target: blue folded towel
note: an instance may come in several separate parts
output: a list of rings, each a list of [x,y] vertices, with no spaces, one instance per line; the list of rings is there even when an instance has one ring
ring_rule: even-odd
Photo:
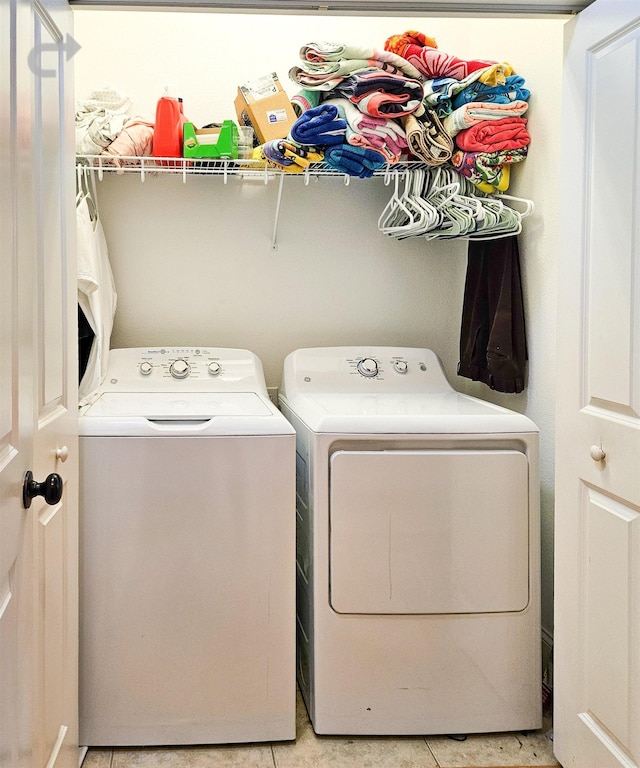
[[[346,144],[330,146],[325,152],[325,163],[335,169],[349,175],[364,178],[372,176],[375,171],[385,165],[386,161],[384,156],[380,153],[365,147]]]
[[[452,98],[452,107],[455,109],[467,103],[486,101],[496,103],[506,103],[517,100],[529,100],[530,92],[525,86],[525,81],[523,77],[516,75],[506,76],[506,83],[492,86],[476,81],[467,86]]]
[[[347,126],[347,122],[339,116],[337,108],[333,105],[321,105],[304,111],[290,129],[290,138],[299,144],[314,146],[326,146],[340,144],[344,141]]]

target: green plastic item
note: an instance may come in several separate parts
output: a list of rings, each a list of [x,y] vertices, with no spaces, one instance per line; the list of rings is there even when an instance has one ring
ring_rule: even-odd
[[[238,127],[232,120],[225,120],[219,128],[196,129],[193,123],[185,122],[183,128],[183,157],[188,158],[227,158],[238,159]]]

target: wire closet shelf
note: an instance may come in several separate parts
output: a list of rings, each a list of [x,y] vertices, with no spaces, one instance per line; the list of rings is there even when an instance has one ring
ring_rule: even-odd
[[[300,178],[307,183],[310,177],[334,177],[343,178],[347,186],[353,177],[341,170],[335,169],[322,162],[314,163],[298,172],[284,171],[263,160],[222,158],[216,159],[201,159],[166,157],[98,155],[77,155],[76,160],[78,168],[94,169],[101,181],[103,173],[130,174],[138,174],[143,182],[147,174],[160,175],[181,175],[186,184],[187,177],[193,175],[222,176],[225,181],[232,176],[239,176],[245,178],[263,178],[265,183],[274,178],[287,177]],[[394,173],[410,170],[425,168],[426,164],[420,161],[402,161],[394,164],[387,164],[373,172],[373,176],[384,177],[388,182]]]

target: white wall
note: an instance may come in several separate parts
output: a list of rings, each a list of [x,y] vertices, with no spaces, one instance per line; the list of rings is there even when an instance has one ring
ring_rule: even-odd
[[[392,191],[380,180],[352,180],[347,188],[340,179],[322,178],[305,187],[300,178],[286,178],[276,251],[270,248],[277,186],[231,179],[226,186],[220,177],[163,178],[107,175],[99,185],[99,200],[119,296],[113,347],[192,344],[247,347],[261,356],[269,386],[279,384],[283,357],[295,347],[354,343],[429,346],[439,354],[454,387],[528,414],[541,429],[543,626],[552,631],[553,480],[556,278],[558,230],[558,124],[560,117],[563,19],[379,18],[198,13],[75,11],[75,38],[82,47],[76,57],[76,96],[80,101],[105,84],[121,89],[133,99],[133,113],[153,118],[156,101],[166,88],[183,98],[186,116],[198,125],[235,118],[233,102],[239,84],[275,70],[290,97],[299,89],[288,78],[288,70],[298,63],[299,46],[313,40],[359,43],[381,48],[389,35],[413,28],[435,37],[441,50],[466,58],[488,58],[509,62],[532,91],[528,116],[532,143],[527,161],[513,169],[510,193],[534,200],[536,208],[520,238],[530,358],[528,388],[520,395],[501,395],[456,375],[467,245],[464,241],[389,240],[377,230],[377,219]]]

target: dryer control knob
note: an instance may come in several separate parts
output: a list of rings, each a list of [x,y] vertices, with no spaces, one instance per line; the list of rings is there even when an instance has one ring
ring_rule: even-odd
[[[215,361],[213,361],[208,364],[208,369],[209,373],[213,376],[215,376],[219,375],[221,371],[221,367],[219,363]]]
[[[366,377],[374,377],[379,373],[378,363],[372,358],[362,358],[357,364],[357,371],[362,375]]]
[[[183,359],[178,359],[170,364],[169,369],[171,376],[177,379],[185,378],[189,375],[190,371],[190,367],[187,361]]]
[[[403,374],[407,372],[408,368],[408,363],[404,360],[396,360],[393,364],[394,370],[398,373]]]
[[[139,370],[141,374],[146,376],[147,375],[151,374],[153,367],[149,362],[142,362],[141,364],[140,362]]]

